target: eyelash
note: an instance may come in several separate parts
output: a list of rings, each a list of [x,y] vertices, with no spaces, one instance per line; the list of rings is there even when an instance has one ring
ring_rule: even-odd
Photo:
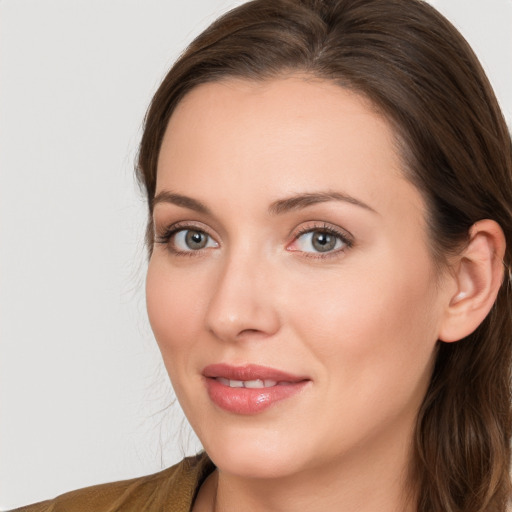
[[[213,239],[209,233],[201,226],[183,222],[179,222],[171,225],[165,228],[164,232],[155,236],[155,243],[159,244],[166,245],[168,250],[174,255],[178,256],[195,257],[202,254],[204,250],[199,250],[181,251],[174,248],[170,242],[173,236],[182,231],[192,230],[200,232]]]
[[[344,253],[349,249],[353,247],[354,243],[353,237],[348,233],[325,223],[321,225],[313,225],[302,227],[293,235],[293,243],[297,241],[303,235],[311,233],[324,233],[336,237],[343,243],[344,247],[323,253],[307,252],[302,251],[302,255],[307,258],[318,259],[325,259],[339,256]]]
[[[293,234],[293,239],[291,243],[287,244],[288,247],[302,236],[306,234],[318,232],[333,236],[340,240],[345,247],[323,253],[319,252],[309,252],[294,250],[290,252],[301,252],[304,257],[316,259],[324,259],[338,256],[353,247],[354,243],[351,235],[344,231],[337,229],[330,225],[324,223],[321,225],[312,225],[300,228],[297,232]],[[199,256],[203,253],[203,249],[184,251],[176,250],[170,243],[173,236],[182,231],[190,230],[200,232],[213,239],[204,227],[184,222],[180,222],[166,227],[163,233],[156,235],[155,240],[156,244],[166,245],[168,249],[173,255],[180,256],[194,257]]]

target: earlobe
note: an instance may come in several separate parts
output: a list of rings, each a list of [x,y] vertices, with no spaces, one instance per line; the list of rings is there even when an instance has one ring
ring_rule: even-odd
[[[506,244],[503,232],[499,225],[493,220],[485,219],[474,224],[471,228],[469,234],[469,243],[459,256],[453,268],[456,285],[456,291],[451,297],[441,324],[438,338],[445,342],[452,342],[460,340],[473,332],[485,318],[491,309],[494,303],[503,280],[504,272],[503,260]]]

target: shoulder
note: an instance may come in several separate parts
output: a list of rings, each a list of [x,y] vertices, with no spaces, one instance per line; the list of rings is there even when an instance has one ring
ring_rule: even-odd
[[[215,467],[204,453],[196,456],[186,458],[179,463],[158,473],[138,478],[89,487],[64,494],[54,499],[16,509],[10,512],[141,512],[145,511],[180,512],[189,512],[197,491],[206,476],[212,472]]]

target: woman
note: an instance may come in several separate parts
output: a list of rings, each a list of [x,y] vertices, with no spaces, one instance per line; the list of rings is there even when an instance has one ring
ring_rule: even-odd
[[[147,240],[150,257],[146,288],[149,318],[176,394],[206,452],[159,474],[78,491],[24,510],[210,510],[505,511],[510,495],[510,369],[512,328],[510,311],[512,212],[512,152],[510,136],[484,72],[462,37],[430,6],[415,0],[256,0],[226,14],[196,39],[170,71],[154,97],[146,118],[137,174],[147,193],[149,212]]]

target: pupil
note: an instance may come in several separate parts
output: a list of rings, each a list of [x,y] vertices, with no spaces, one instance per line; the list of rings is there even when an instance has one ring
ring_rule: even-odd
[[[202,232],[196,231],[189,231],[186,236],[186,242],[188,247],[192,249],[199,249],[203,248],[206,244],[206,238]]]
[[[336,243],[336,238],[328,233],[321,232],[314,233],[312,242],[315,249],[320,252],[326,252],[333,249]]]

